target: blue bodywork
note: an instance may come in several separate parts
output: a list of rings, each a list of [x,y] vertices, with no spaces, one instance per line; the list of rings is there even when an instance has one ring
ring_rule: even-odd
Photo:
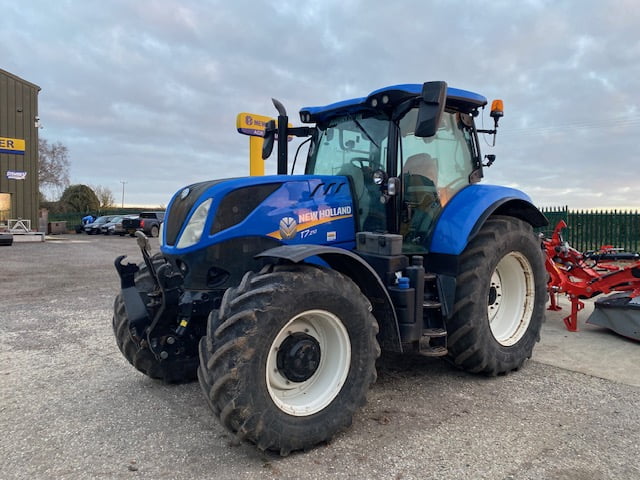
[[[355,212],[347,178],[343,176],[320,176],[301,175],[297,176],[270,176],[233,179],[213,185],[202,193],[187,216],[189,219],[198,206],[210,198],[213,199],[200,242],[183,249],[167,244],[165,230],[162,245],[162,252],[170,255],[185,254],[223,242],[243,237],[262,236],[270,237],[285,245],[306,244],[330,245],[346,249],[353,249],[355,245]],[[225,195],[242,188],[261,184],[281,184],[242,221],[219,232],[210,234],[217,210]],[[171,211],[174,204],[179,201],[180,191],[171,200],[167,210]],[[184,222],[178,238],[179,239],[187,222]]]
[[[162,242],[162,252],[170,255],[185,254],[223,242],[244,237],[259,236],[271,237],[284,245],[308,244],[333,246],[349,250],[355,249],[356,214],[346,176],[323,176],[299,175],[286,177],[272,176],[234,179],[216,184],[204,192],[193,206],[187,218],[208,198],[214,198],[200,242],[183,249],[167,244],[165,236]],[[463,189],[454,196],[441,213],[434,228],[429,247],[429,253],[459,255],[487,216],[507,202],[531,205],[530,197],[519,190],[502,186],[473,184]],[[280,184],[278,188],[242,221],[217,233],[210,234],[217,209],[225,195],[238,189],[259,184]],[[169,205],[169,211],[180,196],[178,191]],[[536,223],[535,219],[528,219],[530,223]]]
[[[497,208],[509,202],[531,204],[531,198],[520,190],[501,186],[473,184],[466,187],[457,193],[448,203],[438,219],[432,235],[429,249],[430,253],[458,255],[464,250],[470,237],[477,231],[487,217]],[[534,219],[529,219],[530,223],[536,223]]]

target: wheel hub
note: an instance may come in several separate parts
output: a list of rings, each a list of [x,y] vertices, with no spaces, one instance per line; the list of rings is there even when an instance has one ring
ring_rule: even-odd
[[[286,338],[279,348],[277,355],[277,367],[281,374],[290,381],[299,383],[307,380],[312,377],[318,368],[321,357],[321,351],[319,343],[314,337],[302,332],[294,332]]]
[[[497,286],[493,285],[490,287],[488,299],[488,304],[490,307],[494,305],[499,295],[498,294]]]

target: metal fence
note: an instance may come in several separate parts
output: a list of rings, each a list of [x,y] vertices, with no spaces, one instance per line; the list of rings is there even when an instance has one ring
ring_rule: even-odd
[[[559,220],[564,220],[568,226],[563,233],[563,238],[568,241],[570,245],[580,251],[596,250],[603,245],[609,245],[631,252],[640,251],[640,213],[636,211],[612,210],[593,211],[579,210],[570,210],[567,206],[562,207],[544,207],[540,209],[549,220],[549,225],[540,231],[550,236]]]

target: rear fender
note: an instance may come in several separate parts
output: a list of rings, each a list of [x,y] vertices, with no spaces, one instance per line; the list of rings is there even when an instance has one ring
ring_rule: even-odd
[[[439,217],[432,236],[429,253],[458,256],[464,250],[469,242],[478,232],[487,219],[492,215],[504,215],[518,218],[530,224],[535,228],[544,226],[548,224],[546,217],[533,205],[530,198],[520,190],[505,187],[490,185],[470,185],[459,192],[450,200]]]
[[[371,302],[373,308],[372,312],[378,322],[380,329],[378,337],[382,349],[389,351],[402,352],[402,348],[396,313],[388,292],[379,276],[364,260],[354,253],[340,248],[318,245],[286,245],[273,248],[260,253],[255,257],[280,259],[295,263],[299,263],[314,257],[319,258],[333,269],[349,277],[356,283],[363,293]]]

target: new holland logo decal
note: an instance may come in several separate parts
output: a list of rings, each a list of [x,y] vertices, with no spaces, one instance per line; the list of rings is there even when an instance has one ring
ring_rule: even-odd
[[[307,210],[295,212],[296,218],[288,216],[281,219],[279,223],[279,230],[267,234],[274,238],[284,240],[291,240],[295,238],[297,233],[313,227],[333,221],[352,217],[352,207],[348,205],[346,206],[323,208],[316,210]],[[328,241],[335,241],[335,233],[333,233],[333,238],[327,238]]]
[[[298,224],[295,219],[291,217],[285,217],[280,220],[279,227],[279,232],[282,239],[286,240],[290,240],[296,237],[297,229]]]

